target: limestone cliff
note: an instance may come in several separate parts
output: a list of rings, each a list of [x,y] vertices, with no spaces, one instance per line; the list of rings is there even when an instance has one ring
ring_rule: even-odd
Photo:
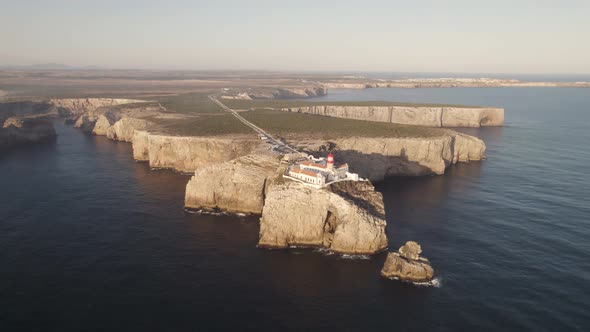
[[[349,106],[327,105],[316,105],[312,106],[308,106],[280,109],[283,111],[295,112],[334,117],[368,121],[392,123],[433,127],[468,127],[499,126],[503,125],[504,119],[504,109],[499,108],[469,107],[423,107],[401,106]]]
[[[119,120],[119,116],[110,113],[106,113],[98,116],[96,121],[92,130],[92,133],[96,135],[105,136],[107,135],[109,129]]]
[[[380,181],[391,176],[418,176],[432,174],[444,174],[446,168],[455,163],[481,160],[485,158],[485,142],[475,137],[447,130],[441,136],[427,137],[352,137],[335,139],[328,142],[306,141],[299,141],[295,144],[304,148],[315,154],[321,147],[332,146],[335,157],[339,160],[344,160],[350,165],[351,171],[358,173],[362,177],[367,178],[373,181]]]
[[[282,88],[259,88],[255,90],[246,92],[247,96],[251,99],[279,99],[308,98],[326,95],[328,90],[322,86],[314,86],[312,87],[304,87]],[[245,99],[243,98],[234,98],[232,99]],[[236,96],[242,95],[241,93]]]
[[[223,163],[199,168],[186,186],[185,204],[186,208],[210,210],[218,209],[231,212],[238,212],[260,214],[264,204],[266,185],[269,179],[280,176],[280,169],[278,156],[267,154],[252,154]]]
[[[252,152],[260,143],[255,137],[251,136],[240,137],[236,136],[196,137],[186,137],[147,133],[136,130],[133,141],[133,147],[134,157],[138,160],[147,160],[151,168],[164,168],[173,169],[181,172],[190,173],[202,167],[227,161],[246,155]]]
[[[422,283],[432,281],[433,277],[434,271],[429,262],[426,258],[419,256],[422,251],[420,245],[413,241],[409,241],[396,252],[389,253],[380,274],[387,278],[405,281]]]
[[[141,100],[117,98],[73,98],[69,99],[52,99],[47,102],[57,108],[58,113],[63,117],[76,116],[88,112],[96,111],[97,109],[105,107],[112,107],[125,104],[142,103],[146,101]]]
[[[135,131],[140,130],[145,130],[149,126],[149,122],[147,120],[127,117],[123,117],[123,118],[116,122],[106,130],[106,134],[107,138],[114,140],[128,142],[132,142],[135,135]]]
[[[17,101],[15,102],[4,102],[0,103],[0,124],[3,124],[8,118],[13,117],[22,117],[26,116],[47,114],[52,112],[53,108],[52,104],[48,102],[30,101]]]
[[[327,88],[323,87],[308,87],[306,88],[280,88],[276,90],[273,94],[274,98],[282,99],[297,98],[307,98],[314,97],[323,96],[327,94]]]
[[[260,221],[259,247],[278,248],[287,248],[291,246],[301,246],[322,247],[338,253],[351,254],[372,254],[383,250],[388,247],[385,231],[386,224],[382,197],[369,182],[357,182],[347,181],[334,184],[324,190],[313,189],[293,181],[280,181],[269,186],[266,194],[266,198]]]
[[[590,88],[590,82],[524,82],[514,79],[475,78],[404,78],[406,79],[384,80],[366,80],[362,79],[342,80],[320,83],[327,88],[346,89],[383,88],[442,88],[465,87],[478,87],[482,88],[493,87],[581,87]]]
[[[0,149],[26,144],[31,144],[55,140],[57,136],[53,124],[49,119],[38,117],[26,117],[22,118],[16,117],[6,119],[3,125],[0,129]]]

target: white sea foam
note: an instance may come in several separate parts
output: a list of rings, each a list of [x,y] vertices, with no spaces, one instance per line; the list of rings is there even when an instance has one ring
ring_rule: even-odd
[[[341,259],[356,260],[367,260],[371,258],[367,255],[356,255],[344,254],[340,256]]]
[[[205,215],[220,216],[228,216],[247,217],[248,215],[249,214],[241,213],[233,213],[222,211],[211,211],[199,209],[198,210],[186,208],[185,207],[184,211],[191,214]]]
[[[424,287],[431,287],[440,288],[442,285],[441,279],[439,278],[434,278],[434,279],[428,282],[414,282],[413,284],[417,286]]]
[[[329,256],[334,255],[334,252],[328,249],[324,248],[317,248],[317,249],[313,251],[318,252],[324,255]]]

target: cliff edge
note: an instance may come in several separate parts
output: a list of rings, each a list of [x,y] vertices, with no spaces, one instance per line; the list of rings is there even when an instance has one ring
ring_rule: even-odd
[[[267,181],[280,175],[280,162],[277,156],[269,154],[252,154],[229,161],[200,168],[195,173],[186,185],[185,207],[193,209],[210,210],[220,210],[235,212],[260,214],[263,208]]]
[[[353,106],[331,105],[314,105],[279,109],[282,111],[293,112],[359,120],[431,127],[469,127],[502,126],[504,122],[504,109],[500,108],[480,107],[446,107],[442,106],[438,107],[434,106],[427,107],[413,106]]]
[[[346,181],[333,184],[324,190],[310,188],[300,183],[291,181],[279,181],[268,188],[260,222],[259,247],[268,248],[288,248],[292,246],[319,247],[343,254],[372,254],[386,249],[388,244],[385,229],[386,223],[382,195],[376,191],[370,182],[358,182]]]

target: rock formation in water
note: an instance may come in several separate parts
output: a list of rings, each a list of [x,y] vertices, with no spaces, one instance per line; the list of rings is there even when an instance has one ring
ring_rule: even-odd
[[[393,252],[389,253],[380,274],[387,278],[412,282],[427,282],[432,281],[433,277],[434,271],[427,259],[420,256],[421,250],[420,245],[413,241],[408,241],[405,245],[399,248],[398,252]]]
[[[13,117],[5,120],[2,127],[0,129],[0,148],[8,148],[25,144],[31,144],[55,140],[57,136],[52,122],[48,119],[40,117],[25,117],[21,118],[17,117]]]
[[[333,184],[323,190],[314,189],[293,181],[278,181],[268,187],[260,221],[259,247],[270,248],[288,248],[292,246],[318,247],[325,248],[337,253],[350,254],[372,254],[386,249],[388,244],[385,229],[386,224],[382,196],[370,183],[365,181],[359,182],[346,181]]]
[[[433,107],[393,106],[347,106],[325,105],[316,105],[312,106],[308,106],[280,109],[284,111],[303,113],[326,116],[360,120],[422,126],[431,127],[468,127],[499,126],[503,125],[504,119],[504,109],[500,108],[472,107]]]
[[[235,212],[260,214],[264,205],[266,186],[269,180],[281,175],[280,161],[277,155],[256,153],[235,159],[231,161],[199,168],[186,186],[185,207],[194,209],[211,210],[220,210]]]

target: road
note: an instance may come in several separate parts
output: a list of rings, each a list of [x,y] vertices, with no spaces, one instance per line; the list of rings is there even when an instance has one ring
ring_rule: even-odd
[[[290,146],[286,143],[276,139],[259,127],[250,122],[241,116],[239,113],[220,102],[214,95],[209,95],[209,99],[214,102],[221,107],[225,111],[230,113],[240,121],[258,133],[261,138],[266,137],[265,141],[271,146],[273,151],[285,154],[286,153],[299,153],[296,149]]]

